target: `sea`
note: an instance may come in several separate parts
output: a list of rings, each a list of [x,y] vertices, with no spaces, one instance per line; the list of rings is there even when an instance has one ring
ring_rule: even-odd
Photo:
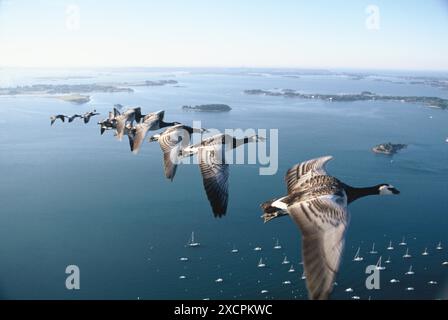
[[[331,299],[448,299],[448,267],[441,264],[448,259],[448,111],[417,104],[377,101],[338,102],[243,94],[246,89],[291,89],[306,93],[358,93],[365,91],[386,95],[448,97],[448,90],[396,80],[400,75],[385,71],[378,77],[355,78],[339,73],[273,72],[269,70],[229,69],[197,69],[106,68],[100,69],[47,70],[0,69],[0,88],[35,84],[128,83],[149,80],[177,80],[177,85],[134,87],[134,93],[90,93],[91,101],[80,106],[48,96],[0,96],[0,299],[262,299],[307,299],[306,285],[302,278],[301,237],[299,229],[288,216],[263,223],[260,203],[286,194],[284,172],[297,163],[320,156],[333,155],[327,169],[330,174],[353,186],[367,186],[389,182],[402,192],[399,196],[364,198],[350,205],[350,221],[343,258]],[[226,217],[214,218],[202,184],[198,165],[180,165],[173,183],[164,177],[161,150],[156,143],[145,143],[138,155],[131,154],[127,140],[117,141],[110,130],[101,136],[96,122],[106,117],[115,104],[142,108],[143,114],[165,109],[165,120],[191,124],[198,120],[203,128],[278,130],[278,141],[266,141],[278,144],[278,169],[273,175],[260,175],[261,163],[230,165],[229,202]],[[78,119],[71,123],[57,121],[50,127],[50,116],[54,114],[81,114],[95,109],[101,114],[85,124]],[[233,109],[225,113],[185,112],[182,105],[227,104]],[[374,154],[370,148],[384,142],[403,143],[409,146],[394,156]],[[377,264],[381,255],[385,270],[380,271],[379,288],[368,289],[366,267]],[[68,290],[66,267],[75,265],[79,270],[79,290]],[[354,263],[353,258],[359,246],[363,261]],[[200,246],[188,247],[192,232]],[[266,268],[256,267],[261,257]],[[407,248],[412,258],[402,258]],[[386,250],[391,240],[395,250]],[[406,275],[411,265],[414,275]],[[405,237],[406,246],[398,246]],[[435,250],[440,241],[443,249]],[[429,255],[421,256],[426,247]],[[377,254],[371,254],[373,243]]]

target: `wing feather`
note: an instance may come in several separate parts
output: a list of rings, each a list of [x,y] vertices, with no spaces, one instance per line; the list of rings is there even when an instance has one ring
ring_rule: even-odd
[[[306,180],[314,176],[327,174],[326,169],[326,164],[334,158],[331,156],[325,156],[297,164],[287,171],[285,178],[288,194],[292,193],[292,192],[297,190]]]
[[[302,233],[302,253],[304,264],[305,273],[309,295],[311,299],[327,299],[332,291],[335,278],[339,268],[345,241],[344,237],[349,221],[349,216],[346,206],[341,204],[334,200],[335,196],[323,196],[303,202],[292,204],[288,209],[292,218],[298,225]]]

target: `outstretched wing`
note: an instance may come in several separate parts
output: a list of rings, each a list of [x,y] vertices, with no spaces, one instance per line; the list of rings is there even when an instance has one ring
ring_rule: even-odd
[[[165,175],[167,179],[173,180],[176,172],[177,166],[178,153],[180,149],[188,145],[190,138],[190,133],[181,126],[177,127],[173,127],[167,130],[167,133],[161,135],[158,141],[162,150],[164,159],[164,167]]]
[[[226,214],[228,199],[228,187],[229,165],[225,163],[225,160],[223,154],[223,148],[218,146],[213,146],[211,147],[201,147],[198,152],[199,165],[203,180],[204,187],[215,217],[221,217]]]
[[[295,203],[288,207],[291,216],[299,227],[302,233],[302,253],[307,286],[310,299],[327,299],[332,291],[335,278],[339,268],[345,241],[345,234],[349,221],[349,217],[346,206],[340,203],[341,197],[328,195],[312,199],[307,201]]]
[[[287,171],[285,178],[288,194],[292,193],[293,191],[298,189],[305,181],[314,176],[327,174],[326,169],[326,164],[334,158],[331,156],[327,156],[325,157],[321,157],[297,164]]]

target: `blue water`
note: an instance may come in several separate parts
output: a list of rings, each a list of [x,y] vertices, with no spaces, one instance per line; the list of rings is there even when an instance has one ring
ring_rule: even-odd
[[[324,76],[304,76],[293,78],[216,72],[134,71],[126,70],[100,71],[89,70],[90,79],[43,80],[36,77],[49,73],[15,73],[3,77],[2,85],[42,83],[81,83],[176,79],[181,87],[137,87],[135,93],[92,94],[92,101],[79,107],[53,98],[35,97],[0,97],[0,299],[306,299],[306,289],[301,276],[300,234],[288,216],[263,225],[259,203],[285,193],[283,177],[286,170],[297,162],[328,154],[335,158],[329,166],[329,172],[349,184],[361,186],[388,182],[402,191],[399,197],[373,197],[360,200],[349,207],[352,217],[347,236],[346,249],[333,299],[350,299],[354,294],[364,299],[435,299],[448,297],[448,269],[440,264],[448,259],[447,215],[448,169],[448,112],[405,103],[365,102],[339,103],[243,95],[245,89],[291,88],[305,92],[328,93],[372,91],[380,94],[448,96],[448,92],[431,87]],[[73,114],[95,109],[105,116],[115,103],[142,107],[144,113],[161,109],[166,109],[166,120],[189,124],[199,119],[206,128],[262,128],[279,130],[279,170],[275,176],[259,176],[258,165],[231,166],[229,209],[225,219],[213,219],[197,166],[183,165],[172,183],[163,178],[161,153],[157,144],[145,144],[138,156],[130,154],[127,142],[117,142],[110,131],[101,137],[94,118],[87,126],[80,122],[49,125],[49,115],[58,113]],[[380,254],[385,261],[390,254],[392,262],[381,274],[381,290],[365,290],[365,266],[376,263]],[[227,103],[234,109],[230,113],[218,114],[183,112],[180,106],[205,103]],[[369,149],[374,145],[389,141],[409,144],[408,148],[392,158],[373,154]],[[81,269],[81,290],[71,292],[65,288],[65,268],[73,263]],[[397,245],[405,235],[413,259],[403,260],[404,248]],[[202,247],[193,249],[185,246],[193,230]],[[359,245],[365,260],[358,264],[351,261]],[[296,273],[288,273],[289,265],[280,264],[285,254],[295,267]],[[266,261],[267,269],[256,268],[260,256]],[[368,254],[374,241],[379,252],[376,256]],[[414,276],[404,276],[411,263],[415,272]],[[385,249],[391,239],[396,249],[390,253]],[[440,240],[447,248],[436,252],[435,247]],[[280,240],[281,250],[273,250],[276,239]],[[391,278],[401,279],[399,284],[389,284]],[[420,256],[426,246],[430,256]],[[179,257],[189,257],[189,262],[180,262]],[[229,252],[234,246],[240,250],[237,254]],[[354,288],[353,294],[344,292],[347,287]],[[264,248],[260,253],[252,250],[257,246]],[[427,285],[430,280],[439,282],[434,286]],[[223,278],[223,283],[215,283],[216,278]],[[404,289],[410,286],[416,289],[411,292]],[[281,283],[290,280],[290,286]]]

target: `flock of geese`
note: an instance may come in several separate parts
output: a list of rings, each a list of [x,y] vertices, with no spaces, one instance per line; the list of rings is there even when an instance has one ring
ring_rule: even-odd
[[[96,112],[96,110],[89,112],[87,112],[83,115],[75,114],[71,116],[62,115],[62,114],[55,115],[50,117],[51,123],[52,126],[58,118],[60,120],[65,123],[65,119],[68,119],[69,124],[70,123],[74,121],[77,118],[83,119],[85,124],[89,123],[90,119],[94,116],[98,115],[100,114]]]
[[[194,133],[203,134],[207,129],[190,127],[179,122],[164,122],[165,113],[163,110],[142,115],[141,108],[129,108],[123,112],[119,111],[116,105],[106,118],[98,122],[101,135],[108,130],[114,130],[116,138],[121,141],[125,135],[128,136],[131,153],[137,154],[141,148],[149,132],[167,128],[160,133],[149,137],[148,142],[158,142],[163,154],[164,173],[167,179],[173,181],[176,173],[178,164],[185,158],[197,155],[199,166],[203,181],[204,188],[215,217],[221,217],[226,214],[228,202],[228,191],[229,165],[226,161],[225,156],[226,152],[248,143],[255,143],[266,139],[257,135],[241,138],[237,138],[227,134],[219,134],[203,139],[199,144],[190,145],[191,137]],[[95,111],[86,113],[83,117],[86,124],[91,117],[99,114]],[[57,118],[64,122],[64,118],[75,119],[62,115],[51,116],[51,126]]]
[[[385,183],[363,188],[352,187],[327,173],[326,165],[333,157],[326,156],[296,164],[288,170],[285,178],[287,195],[264,202],[261,206],[265,222],[287,215],[297,224],[302,234],[302,253],[305,278],[310,299],[326,299],[330,296],[340,264],[345,242],[345,236],[350,218],[348,207],[352,202],[364,197],[374,195],[397,195],[401,193],[391,184]],[[197,144],[189,145],[191,136],[196,133],[201,134],[208,130],[193,128],[178,122],[164,122],[164,110],[143,115],[140,108],[129,108],[122,113],[115,107],[106,119],[98,122],[101,135],[107,130],[114,130],[117,139],[121,141],[124,135],[128,135],[131,152],[138,153],[147,137],[148,132],[166,128],[163,132],[149,137],[148,142],[159,142],[163,155],[164,171],[166,178],[172,181],[176,173],[179,159],[197,155],[204,187],[215,217],[221,217],[226,214],[228,202],[228,188],[229,166],[225,159],[225,152],[248,143],[255,143],[266,140],[256,135],[240,139],[224,134],[220,134],[203,139]],[[76,117],[83,118],[86,124],[92,116],[99,115],[95,111],[87,113],[83,116],[75,115],[70,118],[63,115],[51,116],[51,125],[57,119],[69,118],[69,123]]]

